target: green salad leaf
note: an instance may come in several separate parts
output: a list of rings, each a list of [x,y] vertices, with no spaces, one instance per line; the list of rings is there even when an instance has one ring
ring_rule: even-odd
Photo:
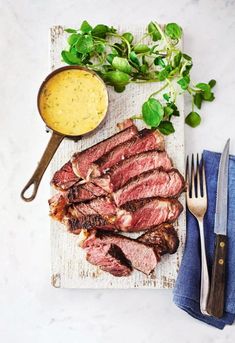
[[[63,50],[61,53],[62,60],[69,65],[78,65],[93,70],[103,79],[105,83],[113,87],[116,92],[123,92],[128,84],[133,83],[141,85],[148,83],[154,84],[159,83],[156,91],[149,96],[140,109],[141,114],[132,117],[139,120],[143,120],[147,126],[159,129],[163,134],[168,135],[174,132],[174,118],[180,115],[177,105],[177,99],[184,94],[191,98],[192,109],[185,119],[185,122],[192,127],[197,127],[201,121],[201,116],[195,109],[200,110],[205,102],[210,102],[215,99],[214,90],[216,82],[213,78],[208,83],[204,82],[194,83],[191,79],[191,70],[193,66],[193,62],[192,57],[183,51],[180,46],[179,42],[183,35],[183,31],[180,25],[176,23],[169,23],[163,26],[154,21],[149,22],[142,37],[137,37],[131,32],[120,33],[116,28],[104,24],[92,25],[85,19],[81,24],[79,29],[69,28],[64,30],[68,33],[68,48]]]
[[[162,104],[157,100],[153,98],[150,98],[143,104],[142,109],[142,113],[145,123],[151,127],[158,127],[162,119],[164,114],[164,110]]]
[[[165,26],[165,30],[164,30],[166,35],[172,39],[180,39],[182,37],[182,33],[183,33],[182,29],[178,24],[174,23],[170,23]]]
[[[158,127],[158,129],[162,134],[167,135],[168,135],[175,132],[175,130],[172,123],[169,121],[161,121],[161,122]]]
[[[116,69],[125,73],[130,74],[132,70],[131,66],[126,58],[119,57],[115,56],[112,61],[112,67],[113,65],[114,69]]]
[[[189,113],[185,119],[186,124],[187,124],[192,127],[194,128],[198,126],[201,122],[201,118],[199,114],[196,112],[193,111]]]

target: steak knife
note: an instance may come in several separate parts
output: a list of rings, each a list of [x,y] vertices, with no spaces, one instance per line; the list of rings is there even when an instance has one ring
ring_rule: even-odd
[[[228,191],[228,177],[229,155],[229,151],[230,139],[228,139],[226,143],[222,154],[220,160],[219,168],[217,185],[216,206],[214,232],[216,236],[215,241],[215,248],[213,265],[212,270],[210,291],[209,294],[207,308],[208,313],[214,317],[219,318],[223,317],[224,309],[224,303],[225,281],[226,256],[227,246],[227,213]]]

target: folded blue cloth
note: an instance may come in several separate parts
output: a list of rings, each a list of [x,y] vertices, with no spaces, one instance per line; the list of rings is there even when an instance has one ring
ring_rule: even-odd
[[[231,325],[235,318],[235,156],[230,156],[229,163],[229,187],[228,202],[228,224],[227,228],[228,240],[228,246],[226,272],[225,314],[221,319],[217,319],[202,315],[200,311],[199,301],[200,297],[200,239],[197,221],[191,213],[187,210],[187,232],[186,243],[184,253],[173,294],[174,294],[173,300],[177,306],[184,310],[195,318],[222,330],[225,325]],[[214,252],[215,237],[214,232],[214,220],[216,201],[217,180],[219,164],[221,154],[204,150],[203,155],[205,163],[205,167],[207,183],[208,207],[204,220],[205,241],[209,273],[211,275]]]

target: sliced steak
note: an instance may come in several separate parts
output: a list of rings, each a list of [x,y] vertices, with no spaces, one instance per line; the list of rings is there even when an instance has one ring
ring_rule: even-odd
[[[90,215],[82,216],[78,218],[71,217],[67,219],[65,223],[68,229],[68,231],[74,234],[79,234],[81,230],[81,229],[85,229],[90,230],[95,228],[96,229],[102,229],[114,231],[116,229],[115,225],[111,223],[105,218],[98,214],[92,214]]]
[[[83,204],[74,204],[69,206],[67,210],[67,216],[69,217],[76,218],[80,218],[85,216],[96,215],[97,215],[97,212],[86,203],[81,203]]]
[[[78,176],[85,179],[88,177],[88,173],[91,163],[95,161],[108,152],[116,146],[130,139],[138,133],[137,128],[133,125],[127,127],[127,128],[95,145],[81,152],[74,154],[71,160],[74,173]]]
[[[98,198],[94,200],[90,201],[86,203],[76,204],[70,205],[67,211],[67,218],[68,216],[67,226],[69,230],[74,233],[79,233],[81,229],[91,229],[95,228],[100,229],[100,228],[112,230],[116,229],[115,221],[116,223],[116,211],[117,209],[114,203],[108,198],[104,197],[105,198]]]
[[[148,230],[165,222],[171,223],[177,219],[182,210],[182,206],[178,200],[174,199],[164,199],[150,198],[131,202],[126,204],[121,208],[117,208],[111,199],[106,197],[102,198],[98,198],[87,203],[75,204],[69,206],[67,210],[67,215],[69,220],[67,225],[70,231],[85,228],[89,230],[93,228],[101,229],[118,230],[126,232],[135,232]]]
[[[106,197],[100,197],[87,202],[75,204],[70,205],[68,211],[72,216],[76,217],[76,212],[77,211],[82,214],[85,215],[95,214],[99,214],[105,217],[109,217],[115,215],[117,210],[117,208],[115,204],[110,198]],[[72,209],[75,209],[73,213],[71,213]],[[80,217],[80,215],[77,216],[78,217]]]
[[[118,129],[121,131],[129,127],[134,125],[133,122],[133,120],[131,119],[126,119],[122,122],[117,124]]]
[[[182,176],[177,169],[173,169],[167,172],[162,170],[156,169],[144,173],[130,181],[125,186],[121,188],[117,191],[113,193],[113,197],[118,207],[128,202],[135,200],[151,197],[161,197],[166,198],[177,197],[183,190],[185,186],[184,180]]]
[[[50,183],[51,185],[52,186],[57,189],[63,191],[68,189],[76,183],[79,179],[79,177],[75,175],[72,168],[72,164],[70,161],[66,163],[57,171],[56,171]]]
[[[49,214],[52,218],[61,222],[63,221],[65,214],[66,216],[68,206],[67,201],[67,197],[62,194],[59,193],[55,195],[50,199],[48,201],[50,210]]]
[[[106,197],[100,197],[102,198],[98,198],[89,202],[89,206],[99,214],[105,217],[109,217],[116,214],[117,208],[115,204],[110,198]]]
[[[97,177],[122,160],[143,152],[154,150],[160,150],[160,151],[164,150],[164,140],[162,135],[157,131],[146,129],[142,129],[144,130],[139,131],[137,135],[127,141],[123,143],[118,145],[107,153],[103,155],[93,163],[90,165],[91,173],[92,177]]]
[[[155,250],[156,254],[163,255],[167,253],[173,254],[177,251],[179,244],[179,239],[176,231],[172,224],[169,224],[165,223],[161,225],[160,225],[149,231],[141,235],[137,240],[141,242],[152,246]]]
[[[96,185],[91,182],[88,182],[84,184],[76,184],[70,188],[68,192],[68,196],[67,196],[70,203],[77,203],[85,201],[94,199],[97,197],[106,195],[107,193],[104,189]]]
[[[125,204],[123,207],[123,209],[131,214],[129,220],[125,220],[126,218],[125,216],[119,217],[117,221],[116,220],[116,225],[121,228],[122,231],[131,232],[143,231],[148,230],[156,226],[166,222],[171,223],[175,221],[179,216],[183,209],[183,207],[179,201],[175,199],[160,199],[154,198],[152,199],[147,199]]]
[[[108,272],[113,275],[119,277],[125,276],[129,276],[132,271],[132,267],[130,261],[126,257],[122,251],[117,245],[113,244],[103,244],[105,245],[92,246],[88,249],[86,257],[87,261],[94,265],[98,266],[104,271]]]
[[[131,157],[120,162],[110,169],[108,173],[98,178],[91,179],[93,182],[105,190],[110,193],[119,189],[125,185],[132,178],[139,175],[144,172],[154,169],[158,168],[162,168],[164,170],[170,170],[172,167],[172,163],[169,157],[166,152],[148,151]]]
[[[109,232],[92,230],[91,234],[88,237],[82,244],[82,248],[86,249],[87,251],[94,246],[101,249],[105,245],[109,245],[113,244],[118,246],[121,249],[125,256],[131,263],[134,268],[148,275],[154,270],[157,264],[157,259],[153,248],[133,239],[117,234]]]

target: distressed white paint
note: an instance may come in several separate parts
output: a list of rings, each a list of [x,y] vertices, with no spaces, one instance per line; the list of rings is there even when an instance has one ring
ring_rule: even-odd
[[[119,278],[113,276],[88,263],[85,259],[84,251],[78,247],[78,236],[67,233],[64,226],[55,221],[51,221],[52,274],[52,283],[55,287],[68,288],[173,288],[182,255],[183,245],[185,234],[185,212],[183,212],[175,225],[180,239],[180,246],[176,254],[164,256],[154,272],[151,276],[147,276],[135,270],[131,276]],[[81,140],[76,143],[71,140],[64,140],[58,150],[51,164],[51,175],[67,161],[75,151],[80,151],[112,135],[117,131],[116,124],[124,119],[140,112],[141,105],[151,93],[162,86],[155,83],[153,84],[137,85],[135,84],[129,85],[126,91],[120,94],[115,92],[109,87],[109,109],[107,118],[103,126],[99,132]],[[184,106],[183,97],[180,97],[177,104],[181,114],[179,118],[174,118],[174,125],[177,133],[166,138],[166,142],[167,150],[174,162],[175,167],[184,173]],[[60,55],[62,49],[67,46],[66,39],[67,35],[61,26],[55,26],[50,30],[51,38],[51,49],[50,53],[51,63],[51,68],[54,69],[63,65]],[[140,29],[132,28],[138,38],[144,32]],[[184,205],[184,196],[181,196],[180,200]],[[141,128],[141,124],[137,123],[138,127]],[[122,28],[122,32],[126,31]]]

